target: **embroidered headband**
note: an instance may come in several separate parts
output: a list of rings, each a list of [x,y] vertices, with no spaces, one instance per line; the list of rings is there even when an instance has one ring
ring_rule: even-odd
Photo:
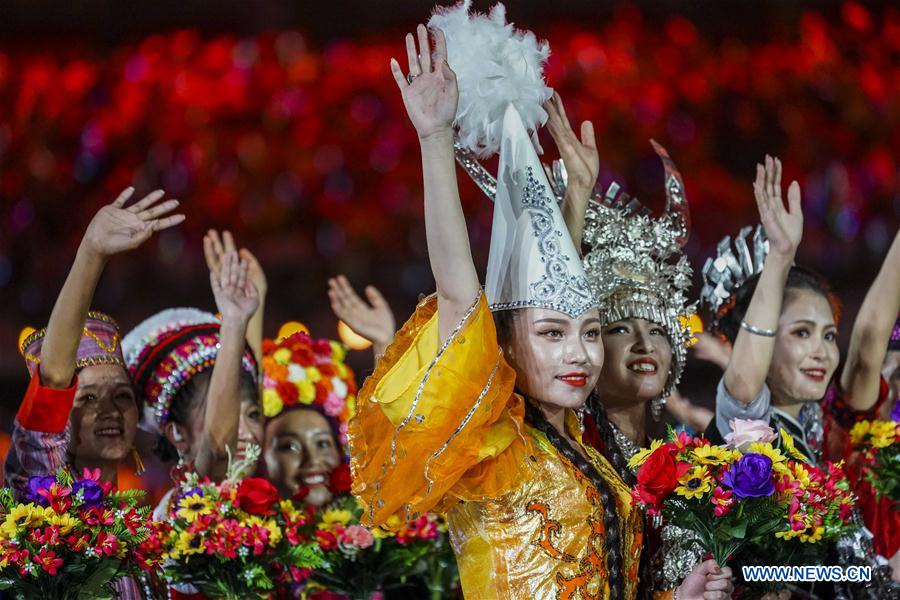
[[[75,366],[79,369],[89,366],[105,364],[125,365],[119,329],[117,324],[110,316],[98,311],[90,311],[87,316],[77,350]],[[22,343],[21,350],[24,356],[28,370],[33,375],[40,363],[42,348],[46,333],[46,327],[30,334]]]

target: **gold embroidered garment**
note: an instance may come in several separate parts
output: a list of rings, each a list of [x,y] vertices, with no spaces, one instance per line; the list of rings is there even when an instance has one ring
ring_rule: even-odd
[[[432,297],[420,303],[361,390],[349,433],[352,456],[353,491],[365,508],[368,525],[391,524],[426,511],[446,512],[466,598],[608,598],[602,502],[592,483],[557,452],[543,434],[524,424],[524,400],[514,392],[515,373],[500,353],[492,316],[482,295],[443,345],[439,341],[436,300]],[[628,489],[603,457],[586,446],[582,447],[615,494],[622,538],[623,571],[626,584],[625,598],[635,598],[642,538],[640,513],[632,504]],[[567,417],[567,429],[573,438],[581,441],[577,420],[571,412]]]

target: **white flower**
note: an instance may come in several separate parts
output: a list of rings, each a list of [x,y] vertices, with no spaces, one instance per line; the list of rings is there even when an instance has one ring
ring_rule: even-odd
[[[306,369],[303,367],[294,363],[288,364],[288,382],[295,383],[301,381],[305,381],[307,377]]]
[[[344,381],[337,376],[331,378],[332,384],[332,389],[335,394],[341,398],[345,398],[348,392],[348,387]]]

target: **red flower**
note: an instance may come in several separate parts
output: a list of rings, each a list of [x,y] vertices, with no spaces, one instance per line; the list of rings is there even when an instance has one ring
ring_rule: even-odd
[[[299,390],[295,384],[287,381],[278,381],[276,384],[276,390],[285,406],[289,406],[296,405],[299,400]]]
[[[329,340],[323,339],[317,339],[312,342],[314,353],[325,358],[330,359],[332,354],[332,349]]]
[[[333,470],[330,477],[329,489],[336,494],[347,492],[349,492],[351,488],[352,480],[349,464],[343,463]]]
[[[117,539],[114,535],[101,531],[98,535],[96,544],[95,544],[94,549],[99,555],[110,556],[114,555],[118,547],[119,543]]]
[[[45,571],[51,575],[57,575],[57,568],[62,566],[63,562],[62,558],[57,558],[55,552],[46,548],[42,548],[36,557],[34,557],[35,562],[41,566]]]
[[[58,514],[66,513],[72,505],[72,497],[71,499],[72,488],[65,486],[61,486],[54,482],[49,489],[42,489],[38,490],[38,494],[44,498],[50,503],[50,507]]]
[[[652,453],[641,467],[637,474],[637,489],[641,500],[646,503],[655,505],[661,503],[674,489],[677,485],[678,471],[674,458],[669,449],[663,446]]]
[[[279,499],[277,490],[273,485],[266,480],[261,478],[247,478],[241,481],[237,489],[237,493],[236,502],[241,509],[250,514],[259,515],[265,515],[274,514],[272,507]]]
[[[292,348],[291,361],[305,367],[313,365],[314,355],[312,349],[307,345],[302,346],[296,346]]]
[[[335,535],[330,532],[320,530],[316,530],[316,535],[317,543],[323,551],[327,551],[335,549],[337,546],[337,539]]]

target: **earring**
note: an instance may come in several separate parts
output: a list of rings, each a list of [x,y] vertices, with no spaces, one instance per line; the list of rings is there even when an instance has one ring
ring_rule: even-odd
[[[184,481],[186,476],[190,469],[184,458],[182,453],[179,449],[178,454],[178,462],[170,470],[170,477],[174,483],[179,485]]]
[[[135,468],[135,474],[139,476],[145,472],[145,466],[135,446],[133,446],[131,451],[134,464]]]
[[[661,418],[662,414],[663,407],[665,406],[666,401],[665,397],[660,396],[660,397],[655,398],[651,401],[650,406],[651,415],[654,421],[659,422]]]

